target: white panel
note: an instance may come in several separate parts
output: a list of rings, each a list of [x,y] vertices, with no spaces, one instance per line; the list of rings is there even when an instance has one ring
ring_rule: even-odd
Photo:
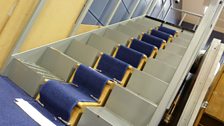
[[[124,45],[128,42],[127,41],[132,37],[129,35],[125,34],[121,32],[116,31],[111,29],[106,29],[106,30],[103,36],[116,42]]]
[[[175,68],[165,63],[155,59],[149,59],[145,66],[144,70],[143,71],[156,77],[160,79],[161,80],[166,81],[164,82],[170,83],[171,79],[172,79],[174,74],[176,70]]]
[[[170,65],[176,68],[179,64],[181,61],[182,57],[173,53],[174,52],[171,53],[165,50],[159,50],[158,55],[157,53],[156,59],[157,59]]]
[[[148,19],[142,18],[144,19],[139,19],[135,20],[135,23],[141,24],[148,27],[149,29],[154,28],[161,25],[161,22],[150,19]]]
[[[60,52],[55,49],[51,48],[47,48],[45,52],[42,56],[37,63],[37,65],[39,65],[47,69],[55,75],[62,79],[63,80],[67,80],[70,74],[72,69],[78,62],[62,53],[63,52]]]
[[[145,25],[140,24],[130,21],[126,24],[126,26],[131,27],[140,31],[145,32],[147,32],[151,29],[148,27],[143,26]]]
[[[138,35],[139,35],[143,32],[137,29],[135,29],[131,27],[129,27],[125,25],[119,25],[116,29],[116,30],[124,33],[134,37],[138,37]]]
[[[156,105],[152,103],[149,102],[143,98],[127,89],[119,86],[115,86],[105,106],[110,111],[115,114],[116,114],[118,119],[118,117],[122,118],[133,125],[140,126],[145,126],[150,120],[153,114],[156,109]]]
[[[94,112],[95,107],[89,107],[91,108],[86,108],[84,111],[84,112],[81,117],[81,118],[78,123],[78,126],[111,126],[113,125],[109,124],[110,123],[106,121],[100,116],[95,113]],[[101,109],[96,109],[99,110]]]
[[[186,39],[184,40],[191,42],[189,41],[193,38],[193,34],[192,33],[185,30],[186,31],[181,32],[181,35],[180,33],[178,37],[184,39]]]
[[[132,124],[115,113],[114,113],[107,108],[105,107],[97,107],[99,108],[93,107],[88,107],[89,111],[91,111],[91,115],[87,115],[89,116],[93,116],[92,115],[100,117],[100,118],[95,119],[94,117],[94,120],[88,120],[88,123],[92,124],[94,126],[105,126],[103,125],[95,125],[96,123],[100,123],[102,122],[107,125],[116,126],[131,126]],[[84,115],[89,113],[85,113],[84,111]],[[84,117],[81,117],[81,120],[83,120],[82,118]],[[91,125],[86,125],[89,126]]]
[[[93,33],[88,40],[87,43],[89,45],[107,54],[111,54],[114,47],[118,45],[119,44],[111,40],[98,35]]]
[[[76,41],[75,41],[73,42],[72,42],[65,52],[65,54],[69,56],[79,62],[83,64],[88,66],[92,66],[97,56],[100,52],[96,49],[90,46],[80,42]]]
[[[165,92],[168,85],[166,82],[162,81],[155,77],[153,77],[153,76],[141,71],[135,70],[132,75],[127,85],[127,88],[138,94],[147,99],[157,104],[159,103]]]
[[[34,97],[37,93],[39,90],[40,84],[44,83],[43,82],[43,79],[41,75],[38,74],[29,68],[21,62],[16,59],[13,59],[10,63],[8,67],[9,70],[8,71],[6,75],[15,83],[21,88],[25,91],[31,96]]]
[[[172,43],[176,44],[185,48],[187,48],[189,46],[190,42],[190,41],[184,39],[179,37],[178,37],[174,39]]]
[[[22,63],[24,64],[28,67],[33,71],[34,71],[38,74],[39,74],[43,77],[47,79],[61,80],[61,79],[52,74],[50,71],[40,66],[33,63],[25,62]]]
[[[181,46],[180,46],[177,44],[173,43],[169,43],[169,45],[168,43],[165,50],[169,52],[171,52],[178,55],[183,56],[185,53],[187,48],[185,48]]]

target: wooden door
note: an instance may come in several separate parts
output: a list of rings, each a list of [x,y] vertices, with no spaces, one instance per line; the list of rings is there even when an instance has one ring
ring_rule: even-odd
[[[222,66],[220,70],[216,76],[206,96],[204,100],[208,102],[208,103],[207,107],[206,104],[203,109],[202,107],[198,115],[194,124],[194,126],[223,126],[224,124],[224,66]]]

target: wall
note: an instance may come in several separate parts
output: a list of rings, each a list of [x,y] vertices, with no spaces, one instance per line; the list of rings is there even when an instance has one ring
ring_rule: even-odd
[[[22,31],[28,21],[34,10],[38,2],[38,0],[0,0],[0,24],[0,30],[1,28],[0,37],[0,52],[1,50],[0,59],[0,69],[1,69],[5,61],[8,57],[10,53],[12,48],[14,47],[15,43]],[[7,14],[12,10],[15,10],[13,11],[12,11],[11,16],[7,17]]]
[[[4,0],[0,0],[0,13],[1,11],[0,18],[0,33],[1,33],[9,19],[11,15],[15,9],[16,5],[17,7],[18,1],[16,0],[7,0],[9,1]]]
[[[26,39],[20,50],[20,51],[24,51],[47,44],[54,42],[58,40],[63,39],[69,36],[77,19],[85,4],[87,0],[46,0],[45,4],[39,15],[35,21]],[[37,6],[40,0],[0,0],[0,48],[1,52],[0,57],[0,69],[2,68],[4,63],[8,57],[16,43],[22,32],[29,20]],[[9,14],[13,14],[10,17]],[[85,28],[86,31],[89,28]],[[93,27],[89,29],[94,29]]]
[[[220,16],[218,21],[217,22],[215,29],[217,31],[224,33],[224,10],[223,10]]]
[[[86,1],[87,0],[46,0],[45,6],[35,22],[25,41],[24,45],[22,46],[20,51],[24,51],[32,48],[41,46],[41,45],[50,43],[68,37],[72,29],[74,24],[80,13]]]
[[[204,4],[204,0],[183,0],[182,7],[183,10],[185,10],[196,13],[202,15],[203,15],[205,6]],[[194,16],[188,16],[190,15],[186,16],[185,21],[190,23],[194,24],[200,19]]]

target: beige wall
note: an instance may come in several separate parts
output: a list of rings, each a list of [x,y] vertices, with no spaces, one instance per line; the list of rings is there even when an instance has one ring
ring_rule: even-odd
[[[70,33],[76,20],[81,12],[86,1],[87,0],[47,0],[45,4],[44,8],[38,18],[35,22],[25,42],[20,51],[23,51],[46,44],[62,39],[67,38]]]
[[[81,24],[76,34],[80,34],[94,30],[101,28],[101,26],[92,25],[82,24]]]
[[[218,21],[217,22],[215,29],[217,31],[224,33],[224,10],[223,10],[220,16]]]
[[[203,15],[205,5],[204,7],[204,0],[183,0],[182,6],[183,10],[185,10],[199,14]],[[190,15],[186,16],[185,21],[189,22],[190,23],[194,23],[192,24],[198,23],[196,22],[200,19],[194,16],[188,16]]]
[[[18,3],[18,0],[0,0],[0,13],[1,11],[0,18],[0,33],[1,33],[9,19],[10,15],[13,11]]]
[[[211,1],[212,0],[183,0],[182,6],[184,10],[190,11],[196,13],[203,15],[205,6],[208,6]],[[223,11],[217,22],[215,29],[216,31],[224,33],[224,9]],[[190,23],[191,23],[195,24],[198,20],[199,19],[193,16],[187,16],[185,20],[186,21]]]
[[[86,0],[46,0],[45,6],[43,8],[33,26],[20,50],[20,51],[24,51],[30,49],[62,39],[67,38],[73,28],[73,26],[76,21],[86,2]],[[0,0],[0,52],[1,50],[0,59],[0,70],[6,60],[19,37],[22,31],[28,22],[38,4],[39,0]],[[11,16],[8,16],[9,12],[13,12]],[[84,30],[88,29],[85,26]],[[90,29],[93,29],[92,26]]]
[[[15,43],[23,29],[36,6],[38,2],[37,0],[18,0],[18,4],[14,4],[16,3],[16,0],[0,0],[0,28],[2,29],[0,33],[0,69],[2,68],[3,64],[7,58],[10,53],[11,49],[14,47]],[[13,6],[15,6],[15,8],[11,16],[9,17],[7,17],[8,12],[14,8]]]

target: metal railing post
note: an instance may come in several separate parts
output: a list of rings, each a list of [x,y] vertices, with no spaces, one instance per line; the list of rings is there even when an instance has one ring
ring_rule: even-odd
[[[200,24],[201,19],[200,17],[195,25],[194,24],[193,30],[195,31],[198,25],[199,24]]]
[[[197,17],[203,17],[203,15],[202,15],[188,11],[179,9],[172,7],[173,10],[186,13],[190,15],[193,15]]]
[[[71,30],[69,37],[70,36],[76,35],[75,34],[80,26],[86,15],[89,9],[93,2],[93,0],[87,0],[81,12],[73,26],[72,32]]]
[[[184,20],[187,15],[187,13],[183,12],[184,13],[183,17],[182,17],[180,22],[179,22],[178,26],[181,26]]]
[[[141,0],[135,0],[136,2],[135,1],[134,6],[132,10],[127,19],[131,19],[133,16],[133,15],[137,8]]]
[[[165,20],[169,13],[172,7],[172,3],[171,3],[168,9],[168,10],[165,15],[162,19],[165,21]]]
[[[151,0],[148,4],[147,8],[144,10],[143,15],[147,15],[147,14],[151,15],[151,14],[156,6],[156,5],[158,1],[159,0]]]
[[[166,0],[162,6],[162,7],[158,15],[157,16],[158,20],[159,19],[163,12],[165,8],[166,3],[167,5],[167,0]]]
[[[119,1],[117,2],[115,7],[114,8],[107,21],[105,24],[105,26],[109,25],[111,22],[111,21],[115,14],[121,2],[121,0],[117,0]]]

